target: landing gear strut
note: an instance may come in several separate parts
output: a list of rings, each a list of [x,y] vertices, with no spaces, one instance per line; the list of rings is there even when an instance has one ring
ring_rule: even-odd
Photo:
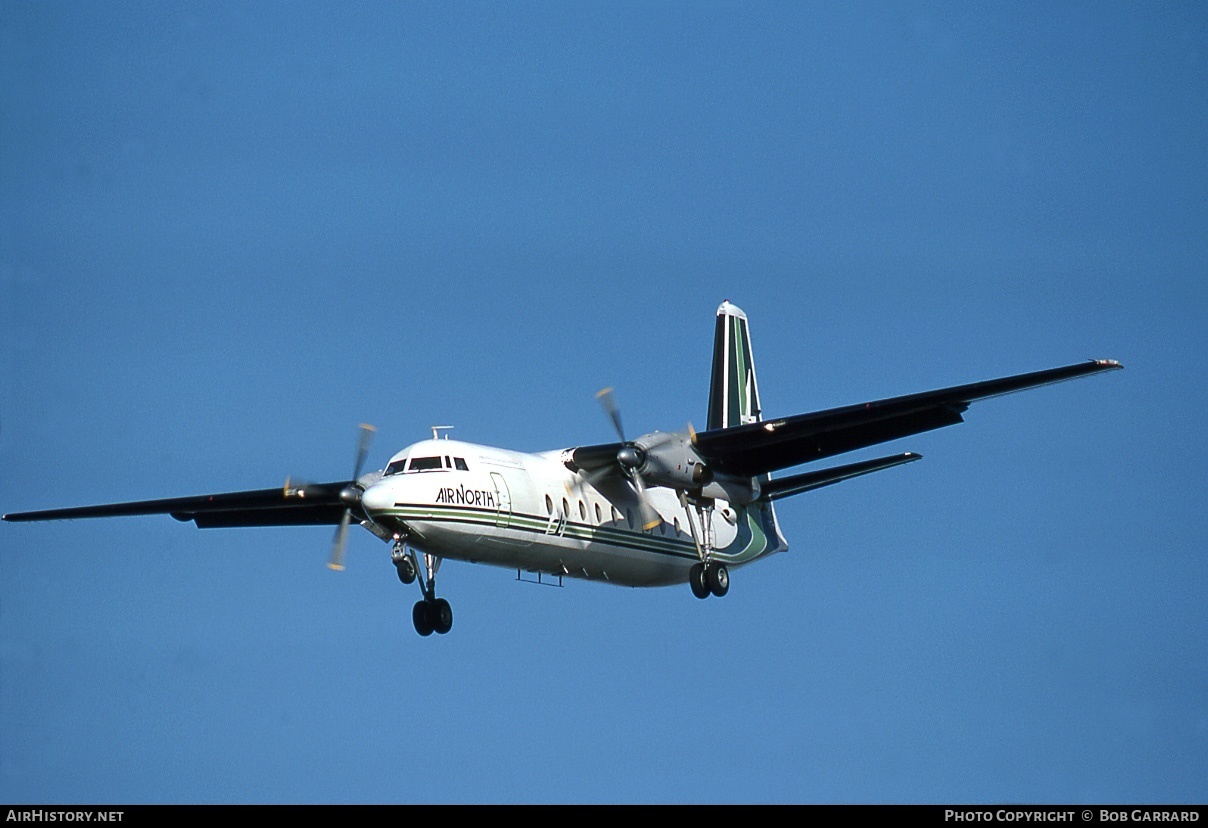
[[[408,548],[402,538],[396,538],[392,558],[400,581],[405,584],[414,583],[418,578],[423,598],[413,606],[412,619],[416,632],[425,637],[435,633],[443,635],[450,631],[453,623],[453,614],[449,601],[435,596],[435,575],[439,568],[442,558],[423,552],[424,565],[421,571],[415,550]]]
[[[692,512],[686,492],[679,491],[680,501],[688,517],[688,522],[700,561],[691,567],[689,573],[689,584],[694,595],[701,600],[711,595],[722,597],[727,594],[729,587],[728,570],[724,564],[711,560],[713,545],[711,525],[713,500],[692,500],[695,507],[701,526],[700,537],[698,537],[696,522],[692,520]]]

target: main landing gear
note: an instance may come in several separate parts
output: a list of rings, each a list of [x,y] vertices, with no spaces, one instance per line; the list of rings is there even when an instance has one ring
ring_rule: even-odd
[[[421,572],[415,550],[408,548],[402,538],[397,538],[391,555],[400,582],[407,585],[419,580],[423,598],[414,605],[412,615],[413,624],[417,633],[425,637],[435,633],[443,635],[450,631],[453,623],[453,614],[449,601],[435,596],[435,575],[441,563],[441,558],[423,552],[424,566]]]
[[[729,580],[728,571],[725,565],[717,562],[706,564],[702,562],[693,565],[690,570],[689,577],[689,584],[694,595],[701,600],[711,595],[722,597],[727,594],[729,587]]]
[[[412,616],[413,623],[418,634],[422,636],[427,636],[435,632],[439,634],[445,634],[449,632],[452,626],[453,618],[451,607],[448,601],[442,598],[426,597],[414,604]]]
[[[691,567],[689,573],[689,584],[694,595],[701,600],[710,596],[722,597],[727,594],[729,587],[729,579],[728,570],[724,564],[711,560],[713,548],[713,537],[711,529],[713,503],[711,499],[697,499],[692,502],[700,522],[700,534],[699,538],[696,524],[692,519],[692,512],[686,492],[679,491],[680,501],[688,517],[688,522],[700,561]]]

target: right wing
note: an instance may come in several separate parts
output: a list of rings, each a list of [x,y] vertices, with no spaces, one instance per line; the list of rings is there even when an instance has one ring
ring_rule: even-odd
[[[186,497],[16,513],[3,515],[4,521],[17,522],[161,514],[169,514],[179,521],[192,521],[201,528],[314,525],[336,525],[340,523],[347,507],[340,499],[340,492],[355,481],[309,484],[295,489],[286,487]]]

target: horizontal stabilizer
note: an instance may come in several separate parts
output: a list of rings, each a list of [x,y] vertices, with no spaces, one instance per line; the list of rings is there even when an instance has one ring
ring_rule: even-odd
[[[921,459],[922,455],[908,451],[907,453],[860,462],[818,471],[800,474],[763,483],[761,499],[771,501],[819,488],[874,472]]]

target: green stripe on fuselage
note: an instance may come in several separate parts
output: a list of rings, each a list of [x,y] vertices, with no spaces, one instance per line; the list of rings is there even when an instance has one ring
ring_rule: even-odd
[[[549,538],[561,537],[591,543],[602,543],[624,548],[690,559],[697,559],[695,544],[689,539],[660,537],[633,531],[566,521],[561,533],[548,534],[549,518],[513,512],[507,528]],[[428,505],[399,506],[383,513],[403,521],[428,521],[480,526],[497,531],[498,511],[464,507],[435,507]],[[742,509],[742,518],[736,540],[725,548],[714,550],[715,558],[731,563],[745,563],[762,555],[768,548],[767,535],[752,509]]]

